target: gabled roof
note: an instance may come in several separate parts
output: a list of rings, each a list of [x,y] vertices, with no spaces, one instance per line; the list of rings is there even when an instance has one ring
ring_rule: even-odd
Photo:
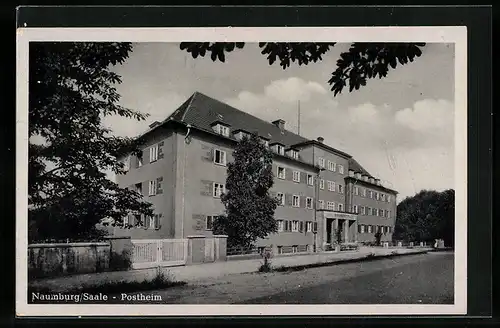
[[[219,122],[229,125],[232,131],[258,131],[259,135],[269,140],[270,145],[278,143],[283,145],[289,149],[294,149],[303,146],[313,145],[324,148],[348,158],[349,169],[373,177],[369,172],[365,169],[350,155],[318,141],[305,138],[287,130],[282,130],[277,126],[271,122],[265,121],[213,98],[205,95],[199,92],[195,92],[175,111],[167,118],[162,122],[172,121],[190,125],[199,129],[208,131],[212,131],[212,123]],[[235,138],[231,132],[230,139]]]
[[[171,120],[185,123],[204,130],[211,130],[211,124],[216,121],[223,122],[230,125],[232,130],[258,131],[260,136],[270,139],[270,143],[277,142],[287,146],[307,141],[307,139],[287,130],[280,130],[280,128],[270,122],[265,121],[217,100],[207,96],[199,92],[195,92],[192,96],[187,99],[167,120]]]
[[[348,161],[349,166],[349,170],[351,170],[355,172],[356,173],[358,172],[369,177],[372,177],[370,173],[359,164],[355,159],[351,157]]]

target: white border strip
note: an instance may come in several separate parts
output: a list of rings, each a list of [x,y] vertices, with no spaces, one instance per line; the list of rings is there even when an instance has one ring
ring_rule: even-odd
[[[467,306],[467,152],[467,27],[446,27],[350,27],[230,28],[32,28],[18,28],[17,33],[17,105],[16,128],[16,241],[16,315],[21,316],[149,316],[166,315],[170,316],[257,315],[448,315],[466,314]],[[109,41],[154,42],[208,41],[264,42],[269,41],[306,42],[438,42],[455,44],[455,190],[456,194],[455,217],[455,303],[451,305],[252,305],[95,305],[60,304],[54,305],[27,304],[27,172],[28,150],[28,57],[29,41]]]

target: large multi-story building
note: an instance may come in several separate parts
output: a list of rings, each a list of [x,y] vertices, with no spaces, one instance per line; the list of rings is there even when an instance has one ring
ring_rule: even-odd
[[[153,204],[156,214],[150,218],[144,218],[142,227],[127,229],[114,228],[114,234],[150,239],[181,238],[196,235],[212,235],[212,225],[215,217],[224,213],[224,207],[219,197],[225,190],[226,166],[232,159],[232,152],[237,142],[247,134],[257,134],[274,153],[273,166],[275,181],[271,193],[281,201],[274,214],[280,231],[256,242],[258,247],[271,246],[279,253],[300,252],[326,249],[334,241],[349,242],[374,241],[375,231],[382,231],[382,241],[391,240],[396,214],[396,191],[382,186],[379,180],[372,176],[351,156],[324,143],[324,139],[310,140],[287,130],[285,121],[279,119],[273,122],[267,122],[200,93],[196,92],[171,115],[162,122],[154,122],[147,131],[140,136],[143,147],[142,156],[129,155],[124,160],[128,172],[117,177],[117,183],[123,187],[134,188]],[[131,223],[139,218],[130,216],[125,219]]]

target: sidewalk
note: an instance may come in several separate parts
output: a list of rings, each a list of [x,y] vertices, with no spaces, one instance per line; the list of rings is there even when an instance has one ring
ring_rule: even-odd
[[[272,266],[276,268],[284,266],[287,267],[297,267],[311,265],[317,265],[348,260],[353,260],[365,258],[368,254],[372,253],[378,257],[394,254],[415,254],[425,252],[431,250],[428,248],[416,248],[412,249],[402,248],[378,248],[362,247],[357,251],[350,251],[334,253],[322,253],[306,255],[302,255],[282,256],[271,259]],[[163,272],[170,276],[172,280],[191,282],[218,278],[226,275],[256,272],[262,263],[262,259],[253,259],[249,260],[232,261],[201,264],[184,266],[162,268]],[[141,281],[144,279],[152,279],[156,275],[157,269],[149,269],[85,274],[63,277],[36,280],[29,283],[30,286],[37,287],[45,287],[55,291],[64,291],[78,286],[87,285],[101,284],[105,282],[130,281]]]

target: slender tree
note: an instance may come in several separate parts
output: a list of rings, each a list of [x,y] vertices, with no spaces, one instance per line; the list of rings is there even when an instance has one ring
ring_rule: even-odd
[[[126,153],[137,151],[137,142],[131,139],[113,136],[110,130],[103,127],[102,118],[109,115],[118,115],[138,120],[146,118],[143,114],[123,107],[118,104],[120,97],[114,85],[122,82],[120,76],[110,70],[112,66],[122,64],[133,49],[130,43],[64,42],[34,42],[30,44],[29,73],[29,175],[28,179],[29,223],[29,240],[62,239],[80,239],[97,237],[101,233],[95,226],[102,218],[113,218],[118,225],[123,225],[122,218],[130,212],[152,215],[151,205],[143,201],[136,191],[119,188],[117,184],[107,179],[105,171],[110,170],[118,174],[123,172],[124,166],[117,159]]]
[[[350,92],[366,85],[368,79],[386,77],[390,69],[395,69],[398,65],[404,65],[421,56],[425,43],[364,43],[354,42],[347,52],[342,52],[337,62],[337,66],[328,82],[335,95],[339,94],[348,84]],[[284,70],[292,64],[305,65],[321,61],[324,55],[334,47],[337,43],[290,43],[260,42],[259,46],[261,50],[261,54],[266,56],[270,66],[277,62]],[[209,53],[212,60],[225,62],[227,53],[244,48],[245,43],[241,42],[184,42],[180,44],[180,49],[186,51],[191,54],[193,58],[203,57]]]
[[[265,237],[271,233],[277,232],[277,222],[273,216],[278,203],[277,199],[270,195],[269,190],[274,184],[274,176],[272,170],[272,153],[260,140],[258,136],[252,134],[249,138],[245,137],[238,144],[233,153],[234,161],[230,162],[227,169],[226,192],[222,195],[221,199],[226,209],[226,214],[218,218],[213,225],[216,233],[228,235],[228,247],[251,247],[257,239]]]

